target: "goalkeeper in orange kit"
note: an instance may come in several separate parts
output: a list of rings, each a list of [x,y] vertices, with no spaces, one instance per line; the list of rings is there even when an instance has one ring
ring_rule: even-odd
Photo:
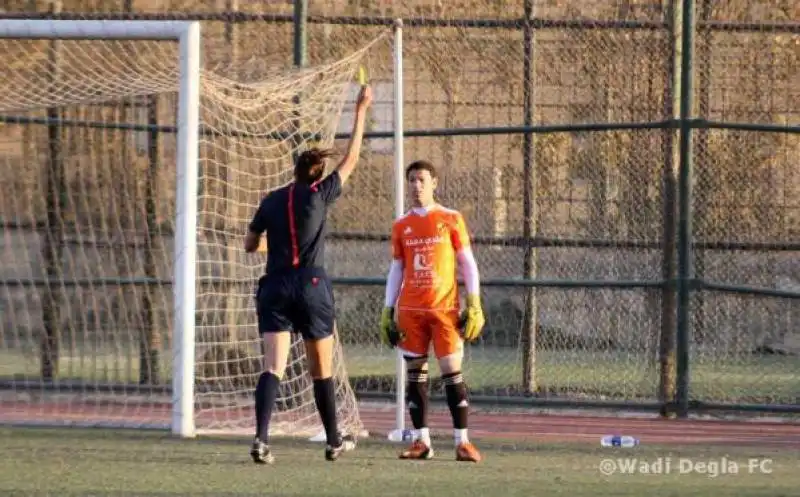
[[[406,176],[414,207],[392,225],[392,256],[380,325],[382,342],[399,348],[406,360],[408,382],[406,399],[415,432],[413,444],[399,455],[404,459],[430,459],[434,454],[427,422],[428,400],[428,352],[432,343],[445,386],[447,403],[452,416],[457,461],[481,461],[481,454],[469,440],[467,432],[468,408],[467,389],[462,377],[463,342],[478,339],[485,322],[479,298],[479,275],[464,220],[460,212],[443,207],[435,202],[433,194],[437,184],[436,168],[428,161],[418,161],[407,166]],[[460,313],[456,275],[457,266],[461,269],[467,292],[466,309]]]

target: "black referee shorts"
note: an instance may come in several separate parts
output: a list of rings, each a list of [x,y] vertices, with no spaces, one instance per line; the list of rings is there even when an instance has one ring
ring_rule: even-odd
[[[290,331],[300,334],[304,340],[318,340],[333,335],[335,316],[335,305],[331,282],[324,270],[320,268],[301,268],[278,273],[268,274],[260,278],[256,292],[256,306],[258,318],[259,333]]]

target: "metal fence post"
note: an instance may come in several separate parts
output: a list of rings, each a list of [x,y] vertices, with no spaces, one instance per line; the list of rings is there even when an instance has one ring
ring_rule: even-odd
[[[693,157],[692,144],[693,80],[694,32],[696,28],[694,20],[695,0],[682,0],[682,21],[680,111],[680,146],[678,189],[678,272],[677,339],[677,374],[676,397],[678,417],[688,416],[689,400],[689,347],[691,319],[690,308],[691,293],[693,284],[692,264],[692,177]]]
[[[42,249],[46,276],[48,280],[42,301],[42,318],[44,329],[40,344],[40,365],[42,379],[52,381],[58,377],[59,367],[61,328],[62,313],[60,309],[64,298],[63,289],[56,286],[54,282],[63,273],[64,230],[61,219],[67,200],[66,178],[64,168],[63,130],[59,124],[63,112],[57,107],[47,108],[48,153],[45,179],[46,203],[46,229]],[[59,81],[62,42],[58,40],[51,40],[48,62],[50,85],[56,86]],[[60,0],[52,0],[50,4],[50,12],[54,14],[61,12],[62,4]]]
[[[538,187],[535,152],[535,134],[528,132],[523,135],[523,231],[525,240],[524,279],[535,280],[537,272],[537,251],[533,244],[533,239],[537,232],[537,193]],[[536,371],[536,340],[538,317],[538,308],[536,298],[537,288],[529,287],[526,291],[525,306],[523,314],[522,338],[521,342],[522,346],[523,371],[522,386],[527,393],[533,393],[537,390]],[[534,73],[535,69],[534,60],[535,43],[532,22],[534,14],[534,1],[525,0],[524,7],[525,14],[523,68],[524,122],[525,126],[532,126],[535,119],[534,110],[535,101],[534,96]]]
[[[659,345],[659,375],[658,398],[663,405],[661,415],[665,416],[670,415],[668,407],[674,400],[676,381],[675,370],[676,360],[675,356],[676,310],[677,305],[675,292],[676,266],[675,260],[676,244],[676,214],[677,166],[679,159],[676,130],[672,128],[664,129],[664,167],[662,173],[662,255],[661,275],[665,283],[661,292],[661,315]],[[665,116],[675,120],[679,114],[681,18],[680,5],[672,0],[665,0],[665,16],[669,25],[670,39],[670,63],[665,65]]]

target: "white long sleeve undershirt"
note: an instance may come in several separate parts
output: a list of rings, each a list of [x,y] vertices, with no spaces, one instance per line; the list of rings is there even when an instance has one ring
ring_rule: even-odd
[[[480,278],[477,263],[471,248],[468,247],[461,250],[457,253],[457,258],[462,276],[468,295],[474,295],[479,293],[480,287]]]
[[[461,249],[457,254],[457,259],[461,275],[463,279],[466,288],[467,294],[472,295],[478,294],[480,289],[480,277],[478,267],[473,253],[470,248]],[[398,298],[402,284],[404,264],[402,260],[398,259],[394,259],[390,266],[387,277],[387,282],[385,290],[385,307],[394,307]]]
[[[403,276],[403,261],[399,259],[394,259],[391,263],[387,278],[387,282],[385,292],[385,307],[394,307],[400,292]]]

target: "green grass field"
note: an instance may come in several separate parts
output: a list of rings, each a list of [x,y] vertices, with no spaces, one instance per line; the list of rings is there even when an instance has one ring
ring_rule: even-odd
[[[163,434],[126,431],[29,428],[0,428],[4,455],[0,460],[0,495],[80,497],[99,496],[345,496],[350,497],[397,496],[490,496],[502,493],[503,497],[561,495],[566,497],[613,496],[653,496],[708,497],[712,495],[777,497],[795,495],[800,487],[800,452],[774,449],[703,447],[641,447],[634,449],[605,449],[591,444],[533,445],[494,441],[477,441],[486,459],[477,465],[453,461],[450,440],[437,440],[438,456],[432,461],[399,461],[396,456],[399,445],[369,440],[362,441],[357,450],[332,463],[324,460],[321,445],[287,440],[274,441],[275,465],[258,467],[249,460],[247,440],[214,439],[176,440]],[[658,472],[657,462],[662,461],[662,474],[613,474],[607,477],[600,469],[608,466],[606,459],[616,460],[630,457]],[[728,470],[728,474],[715,474],[698,466],[710,462]],[[763,459],[771,460],[762,469],[758,466]],[[749,471],[749,460],[759,460]],[[669,473],[663,469],[670,460]]]
[[[644,357],[617,352],[540,351],[537,356],[537,379],[542,389],[555,394],[577,394],[615,398],[655,398],[658,381],[657,365],[645,362]],[[794,403],[800,395],[798,384],[800,364],[794,356],[745,356],[720,358],[699,357],[691,362],[691,395],[706,401],[759,403],[764,402]],[[465,375],[473,392],[493,395],[506,395],[521,384],[521,365],[516,349],[468,348]],[[106,351],[76,355],[63,354],[60,364],[60,378],[102,383],[108,382],[135,383],[138,379],[138,351],[131,348],[113,353]],[[374,391],[381,388],[379,381],[393,378],[395,367],[394,356],[383,348],[347,346],[345,350],[348,373],[359,391]],[[21,375],[33,379],[39,376],[38,356],[34,353],[24,354],[18,351],[0,351],[0,378]],[[164,382],[169,383],[169,353],[164,356]],[[433,365],[434,376],[439,373]]]

